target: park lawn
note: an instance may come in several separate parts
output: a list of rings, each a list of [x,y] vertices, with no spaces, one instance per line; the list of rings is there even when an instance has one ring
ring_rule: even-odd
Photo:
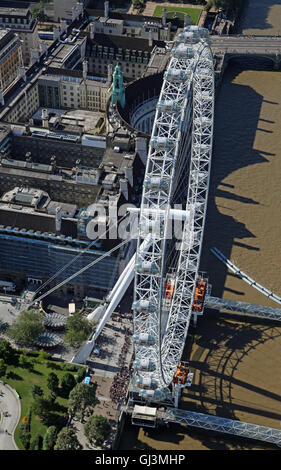
[[[166,7],[157,5],[155,9],[153,15],[155,17],[159,17],[159,18],[163,16],[163,9],[166,8],[167,12],[167,18],[171,18],[173,17],[175,12],[177,13],[178,18],[182,19],[183,21],[184,17],[184,14],[188,14],[190,16],[190,20],[191,24],[196,25],[198,21],[202,8],[190,8],[170,7]]]
[[[30,393],[31,386],[36,384],[42,388],[45,396],[50,394],[50,390],[47,388],[46,381],[47,376],[50,372],[54,372],[58,376],[60,384],[63,375],[67,372],[76,375],[78,371],[63,370],[61,367],[63,363],[52,360],[48,360],[43,363],[34,362],[34,370],[23,369],[22,367],[13,365],[7,367],[7,371],[5,380],[10,386],[16,390],[20,397],[21,405],[21,417],[15,432],[15,441],[19,448],[19,449],[23,450],[24,448],[19,438],[19,430],[24,416],[26,416],[32,405],[33,399]],[[54,412],[53,416],[55,425],[63,421],[63,416],[67,411],[67,403],[68,399],[58,395],[54,407]],[[39,418],[39,417],[31,413],[31,438],[37,434],[39,434],[43,438],[47,428]],[[47,366],[47,363],[52,364],[52,368]]]

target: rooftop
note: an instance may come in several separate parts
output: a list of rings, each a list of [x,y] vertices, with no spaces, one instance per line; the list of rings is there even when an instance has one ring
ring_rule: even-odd
[[[0,5],[0,15],[7,16],[12,16],[10,17],[19,16],[25,17],[27,16],[29,12],[29,8],[27,7],[17,8],[6,6],[2,6],[3,2],[1,2]]]
[[[152,46],[149,46],[149,40],[147,39],[122,36],[107,35],[98,33],[95,33],[93,40],[90,37],[90,32],[81,32],[80,35],[87,36],[87,40],[94,45],[99,46],[99,45],[108,47],[116,49],[120,48],[124,50],[126,49],[147,52],[151,52],[155,46],[165,48],[166,43],[164,41],[154,40],[153,39]]]
[[[122,20],[126,23],[127,20],[129,22],[144,23],[150,22],[162,24],[162,18],[152,17],[154,16],[137,15],[115,12],[109,9],[109,19]],[[100,18],[98,19],[104,18],[104,10],[90,9],[86,9],[87,14],[90,19],[95,18]],[[183,27],[183,21],[176,18],[170,18],[166,21],[179,26],[179,27]]]

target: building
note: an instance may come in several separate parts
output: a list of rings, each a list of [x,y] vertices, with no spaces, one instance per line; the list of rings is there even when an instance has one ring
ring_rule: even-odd
[[[22,42],[22,47],[23,61],[25,66],[30,65],[32,50],[40,50],[40,44],[37,26],[37,20],[33,18],[27,2],[27,4],[19,2],[7,1],[0,1],[0,27],[10,29],[17,34]]]
[[[46,281],[78,255],[80,257],[57,277],[50,287],[72,275],[79,269],[94,261],[106,252],[100,250],[97,246],[93,246],[85,252],[84,250],[90,242],[80,239],[78,224],[79,214],[75,205],[52,201],[47,193],[34,188],[23,188],[15,187],[12,191],[6,192],[0,200],[0,267],[2,277],[12,276],[18,288],[24,288],[28,283],[29,278],[36,279],[38,283]],[[118,258],[112,256],[105,258],[95,266],[90,268],[67,284],[62,288],[61,292],[83,298],[85,294],[85,286],[87,286],[87,294],[92,292],[104,294],[116,281],[118,274]]]
[[[53,0],[54,8],[54,21],[60,21],[61,19],[70,20],[73,18],[73,12],[75,8],[76,8],[78,3],[82,6],[82,10],[83,9],[89,4],[89,0],[80,0],[79,2],[76,0]]]
[[[22,48],[21,43],[17,35],[11,31],[7,29],[0,29],[0,90],[3,95],[9,86],[16,80],[19,75],[19,69],[23,64],[22,52]]]
[[[8,104],[1,114],[2,121],[13,123],[26,123],[29,119],[32,114],[37,110],[39,106],[39,102],[38,85],[37,80],[32,81],[23,87],[17,85],[19,88],[18,93],[10,99]],[[24,86],[24,82],[20,84]]]
[[[140,78],[144,73],[146,69],[155,48],[165,48],[165,42],[161,41],[155,41],[150,38],[149,40],[145,39],[110,35],[105,35],[100,33],[96,33],[93,24],[90,32],[81,32],[80,35],[87,37],[85,57],[88,62],[88,66],[89,74],[96,75],[103,74],[107,74],[108,66],[110,64],[114,67],[119,63],[121,66],[124,78],[130,81]]]
[[[110,95],[110,89],[112,77],[112,71],[110,66],[106,77],[88,75],[87,70],[87,63],[85,62],[84,67],[84,71],[78,70],[70,70],[52,67],[48,68],[45,74],[41,75],[38,80],[40,106],[51,108],[61,108],[66,109],[68,108],[83,109],[91,111],[105,111]]]
[[[151,17],[142,15],[135,15],[117,12],[109,9],[109,2],[105,1],[104,6],[104,10],[86,9],[86,13],[90,22],[94,24],[96,33],[110,35],[136,38],[149,39],[150,35],[156,41],[170,41],[178,28],[183,28],[184,22],[178,18],[167,19],[166,9],[164,9],[162,18]]]
[[[3,278],[12,275],[19,287],[25,285],[30,277],[38,279],[43,282],[51,277],[80,252],[82,257],[53,283],[56,284],[98,257],[105,254],[120,242],[120,233],[116,230],[115,237],[101,239],[85,253],[81,253],[94,238],[88,228],[98,226],[104,232],[116,215],[118,221],[124,214],[124,205],[136,202],[140,192],[144,171],[145,155],[142,150],[146,147],[145,142],[135,141],[125,130],[110,134],[106,138],[89,135],[76,136],[56,133],[55,139],[42,135],[42,131],[28,128],[4,125],[1,130],[0,139],[1,156],[0,167],[0,271]],[[63,291],[81,297],[87,294],[103,296],[115,283],[120,272],[120,263],[125,263],[129,247],[125,245],[112,256],[103,258],[98,264],[64,286]]]

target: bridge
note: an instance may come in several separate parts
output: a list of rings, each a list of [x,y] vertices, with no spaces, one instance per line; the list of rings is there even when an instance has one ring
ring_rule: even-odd
[[[215,36],[211,36],[211,48],[214,55],[226,55],[228,59],[238,56],[259,56],[269,59],[273,62],[274,68],[278,69],[281,62],[281,36],[246,36],[242,35],[220,36]]]

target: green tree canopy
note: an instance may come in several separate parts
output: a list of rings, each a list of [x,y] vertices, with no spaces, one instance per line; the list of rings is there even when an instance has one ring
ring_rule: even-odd
[[[68,406],[69,413],[76,415],[82,420],[84,416],[85,410],[88,408],[93,408],[96,404],[95,391],[93,387],[84,383],[78,383],[71,391],[69,395]]]
[[[111,431],[111,427],[106,417],[99,415],[94,415],[89,418],[86,423],[84,427],[84,433],[90,442],[91,443],[95,443],[96,445],[100,445],[106,440],[109,435]]]
[[[0,377],[1,377],[5,376],[6,372],[7,366],[2,358],[0,358]]]
[[[59,385],[59,381],[58,377],[54,372],[50,372],[47,377],[47,386],[51,391],[56,393],[58,390]]]
[[[209,0],[207,6],[208,9],[212,7],[216,8],[217,10],[220,8],[224,9],[225,10],[236,10],[240,9],[243,5],[244,4],[244,0]]]
[[[41,0],[39,4],[39,6],[33,7],[31,9],[31,13],[33,17],[34,18],[35,18],[39,21],[46,21],[48,20],[48,16],[45,14],[44,9],[44,2],[45,1]]]
[[[41,445],[41,441],[42,441],[41,437],[38,433],[31,439],[30,443],[29,450],[40,450]]]
[[[35,344],[38,337],[44,330],[43,321],[43,317],[41,313],[31,310],[29,311],[22,311],[13,324],[8,328],[7,332],[8,336],[16,341],[16,342],[25,346],[31,346]]]
[[[43,391],[41,387],[35,384],[31,386],[30,393],[33,398],[35,398],[37,396],[43,396]]]
[[[22,354],[20,354],[18,363],[20,367],[24,368],[29,369],[33,367],[33,364],[23,352]]]
[[[48,360],[49,358],[50,360],[51,355],[44,350],[45,349],[40,349],[38,356],[38,361],[40,362],[44,362]]]
[[[68,395],[72,389],[73,389],[76,384],[76,382],[75,378],[72,373],[66,372],[63,376],[61,380],[61,387],[66,396],[67,395]]]
[[[54,450],[82,450],[82,446],[79,442],[77,438],[73,429],[64,427],[59,433],[57,437],[55,447],[54,445]]]
[[[6,364],[14,364],[16,361],[17,363],[17,351],[11,346],[10,342],[6,340],[2,340],[0,343],[0,358],[2,358]]]
[[[49,427],[48,427],[43,439],[43,450],[53,450],[56,442],[57,434],[57,429],[55,426],[51,426]]]
[[[48,421],[49,415],[52,408],[50,401],[46,397],[36,395],[34,400],[33,407],[33,411],[35,415],[36,415],[45,423]]]
[[[78,348],[89,336],[93,329],[93,325],[90,321],[83,317],[78,313],[74,313],[73,315],[69,316],[66,322],[66,333],[64,337],[64,341],[72,347]]]

